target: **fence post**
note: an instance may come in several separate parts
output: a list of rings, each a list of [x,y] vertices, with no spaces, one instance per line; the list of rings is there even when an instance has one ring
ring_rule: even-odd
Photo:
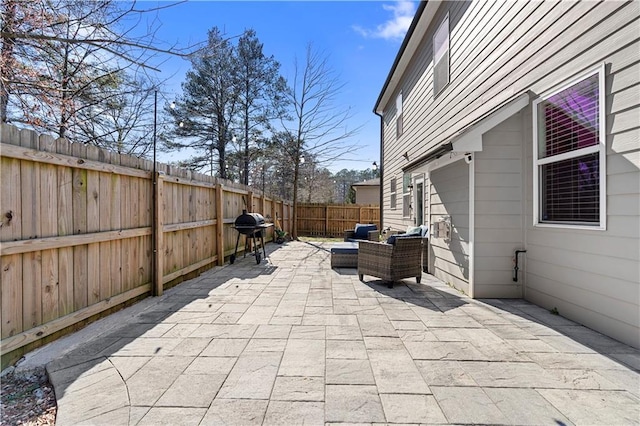
[[[154,189],[154,206],[153,229],[152,235],[153,243],[153,282],[152,291],[154,296],[161,296],[163,293],[163,275],[164,267],[163,263],[164,257],[163,228],[164,224],[162,207],[163,203],[163,180],[160,172],[156,171],[154,177],[155,182]]]
[[[329,232],[329,204],[325,205],[325,224],[324,235],[327,236]]]
[[[223,186],[219,182],[216,186],[216,241],[217,263],[221,267],[224,263],[224,213],[223,204],[224,200],[223,193]]]
[[[275,199],[271,197],[271,208],[272,220],[275,225],[275,219],[277,212],[276,208],[277,204]],[[272,238],[272,242],[275,242],[276,236],[275,230],[275,226],[271,228]]]

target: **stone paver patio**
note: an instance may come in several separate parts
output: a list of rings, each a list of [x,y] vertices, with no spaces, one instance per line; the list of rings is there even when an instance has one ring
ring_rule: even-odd
[[[355,269],[330,270],[328,246],[294,242],[280,246],[268,244],[269,259],[258,266],[252,257],[239,258],[234,265],[219,266],[154,298],[117,314],[108,326],[97,327],[91,338],[73,346],[46,365],[58,400],[57,425],[95,424],[114,425],[171,425],[420,424],[640,424],[640,351],[521,300],[471,300],[425,273],[420,285],[409,279],[391,289],[370,276],[359,282]]]

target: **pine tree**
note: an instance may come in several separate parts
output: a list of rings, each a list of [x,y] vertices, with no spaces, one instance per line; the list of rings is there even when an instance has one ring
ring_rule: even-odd
[[[172,149],[190,148],[197,153],[182,164],[194,170],[204,170],[212,175],[216,174],[222,178],[227,178],[226,165],[227,146],[233,141],[233,123],[237,118],[239,89],[238,78],[238,64],[235,59],[234,48],[230,41],[224,37],[220,29],[215,27],[208,32],[207,46],[191,59],[192,69],[187,72],[185,80],[182,85],[183,94],[175,103],[175,108],[168,107],[166,110],[176,123],[174,134],[182,139],[167,142],[167,148]]]
[[[253,148],[259,148],[256,143],[264,137],[264,133],[269,127],[270,121],[279,116],[283,107],[283,97],[286,87],[286,83],[279,73],[280,64],[271,56],[267,57],[263,52],[263,44],[260,43],[254,30],[248,30],[239,38],[236,53],[238,65],[239,101],[239,118],[243,136],[243,171],[242,181],[245,185],[249,185],[249,173],[250,169],[252,141],[253,141]]]

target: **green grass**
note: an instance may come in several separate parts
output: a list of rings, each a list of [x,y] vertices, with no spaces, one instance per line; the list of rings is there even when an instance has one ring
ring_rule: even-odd
[[[303,236],[299,237],[299,240],[305,242],[339,242],[344,240],[341,238],[318,237],[315,236]]]

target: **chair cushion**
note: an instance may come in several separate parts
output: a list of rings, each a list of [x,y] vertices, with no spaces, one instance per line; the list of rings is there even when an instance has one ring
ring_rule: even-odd
[[[354,234],[353,239],[358,240],[358,239],[362,239],[367,240],[368,238],[368,233],[369,231],[373,231],[377,229],[377,226],[374,224],[363,224],[357,223],[354,229]]]
[[[417,236],[422,234],[422,229],[420,226],[416,227],[412,227],[410,225],[407,229],[406,233],[402,235],[410,235]]]
[[[387,240],[387,244],[395,245],[396,241],[399,239],[413,238],[420,237],[420,234],[406,235],[408,234],[397,234],[399,235],[394,235],[390,236]]]
[[[336,243],[331,247],[330,252],[333,254],[358,254],[358,247],[359,247],[357,242],[343,242],[341,243]]]

